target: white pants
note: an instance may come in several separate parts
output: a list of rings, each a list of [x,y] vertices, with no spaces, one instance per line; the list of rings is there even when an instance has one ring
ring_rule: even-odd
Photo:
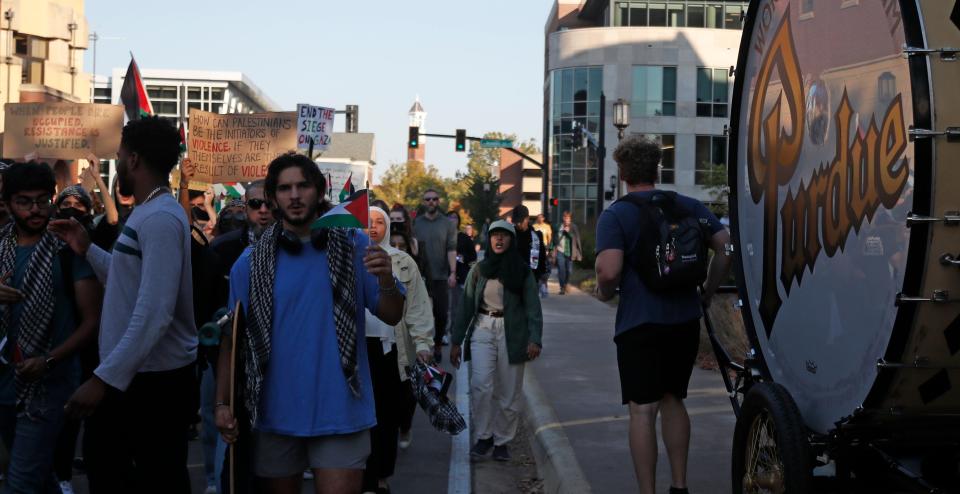
[[[471,411],[477,440],[493,438],[495,445],[504,445],[514,438],[518,425],[522,387],[525,363],[510,365],[508,355],[503,318],[495,318],[478,313],[476,325],[471,337],[470,394]]]

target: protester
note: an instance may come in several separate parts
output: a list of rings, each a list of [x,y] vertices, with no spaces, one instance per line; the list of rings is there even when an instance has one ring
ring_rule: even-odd
[[[528,266],[533,272],[539,287],[539,280],[548,273],[547,265],[546,244],[542,235],[530,227],[530,218],[529,209],[522,204],[514,207],[511,213],[512,223],[516,229],[516,243],[518,251],[523,258],[528,261]]]
[[[359,493],[365,464],[370,451],[370,429],[377,423],[365,341],[363,307],[388,324],[399,323],[405,298],[392,273],[390,256],[378,246],[370,245],[367,236],[356,230],[336,228],[311,230],[312,223],[329,207],[321,195],[327,184],[314,162],[302,155],[287,153],[269,164],[265,185],[266,198],[277,206],[283,221],[268,228],[254,248],[244,251],[230,273],[230,307],[239,300],[246,314],[246,325],[239,337],[238,367],[244,370],[240,403],[229,403],[232,343],[224,337],[219,356],[216,421],[226,443],[236,442],[241,420],[252,427],[252,470],[269,493],[300,493],[304,468],[312,468],[317,493]]]
[[[470,455],[483,459],[493,448],[493,458],[504,462],[511,458],[507,445],[515,436],[518,424],[525,363],[539,357],[542,346],[542,314],[536,280],[523,254],[518,251],[514,226],[502,219],[490,224],[489,239],[484,258],[469,271],[459,313],[453,331],[450,361],[458,369],[461,361],[461,346],[465,341],[464,359],[470,361],[470,404],[476,440]]]
[[[190,492],[186,463],[186,430],[195,409],[191,409],[197,343],[191,282],[190,237],[188,221],[169,188],[169,174],[179,158],[179,135],[175,128],[159,117],[149,117],[129,122],[122,131],[117,166],[119,192],[136,197],[137,207],[132,211],[111,254],[94,245],[78,222],[71,220],[51,221],[51,228],[78,254],[87,258],[99,278],[106,281],[105,306],[111,308],[102,321],[99,341],[100,363],[92,376],[73,394],[66,406],[68,412],[81,417],[88,416],[86,440],[91,441],[85,460],[91,492]]]
[[[555,251],[555,255],[558,272],[558,277],[560,288],[560,295],[566,294],[566,287],[573,268],[573,262],[580,262],[582,259],[582,248],[581,239],[578,227],[572,221],[572,216],[570,211],[564,211],[562,215],[562,224],[557,227]]]
[[[376,408],[377,425],[371,431],[371,453],[364,472],[363,493],[390,492],[387,480],[394,473],[402,414],[396,411],[406,403],[403,394],[412,395],[405,369],[415,358],[428,363],[432,357],[431,348],[433,333],[432,309],[427,291],[414,260],[406,253],[390,245],[388,235],[391,228],[391,223],[381,201],[381,207],[370,207],[370,242],[377,245],[390,255],[393,273],[406,289],[406,297],[401,321],[395,326],[385,324],[368,311],[366,315],[368,353]],[[409,447],[410,439],[408,427],[405,442]]]
[[[84,259],[73,254],[47,227],[53,208],[52,200],[56,184],[53,173],[47,165],[32,163],[18,163],[5,170],[2,198],[14,221],[0,228],[0,306],[0,360],[0,435],[9,452],[9,461],[0,493],[60,492],[53,471],[55,445],[64,422],[64,404],[80,382],[79,352],[95,338],[103,294],[90,266]]]
[[[401,372],[401,378],[404,384],[399,407],[399,436],[398,445],[400,449],[404,450],[408,448],[412,442],[412,421],[417,405],[411,384],[405,372]],[[416,266],[420,265],[419,260],[412,253],[410,248],[411,240],[402,225],[396,225],[391,220],[390,229],[390,246],[409,255]],[[423,299],[421,295],[426,294],[426,303],[430,304],[429,295],[425,293],[426,287],[425,282],[423,286],[425,291],[421,293],[416,290],[412,290],[406,282],[407,290],[408,305],[414,304]],[[431,305],[430,309],[430,338],[432,338],[433,322]],[[422,275],[418,269],[417,274],[423,282]]]
[[[247,215],[245,201],[238,199],[231,199],[223,206],[217,216],[216,225],[214,229],[214,237],[217,238],[224,234],[245,229],[247,225]]]
[[[544,274],[538,279],[540,290],[540,295],[545,298],[548,294],[547,284],[551,271],[553,248],[552,250],[553,231],[551,226],[543,213],[536,216],[536,222],[532,225],[532,229],[540,233],[545,247],[546,257],[544,260],[545,268]]]
[[[5,201],[0,201],[0,227],[4,226],[11,221],[10,214],[6,206]],[[0,161],[0,193],[2,193],[3,177],[3,173],[10,167],[10,163]]]
[[[448,289],[456,286],[456,230],[447,218],[440,214],[439,204],[440,198],[438,192],[433,189],[427,189],[423,195],[424,214],[418,215],[414,223],[414,230],[419,243],[420,255],[424,265],[428,291],[432,301],[435,326],[434,341],[434,359],[439,363],[442,358],[441,350],[447,325],[448,299]]]
[[[460,217],[458,211],[450,211],[447,215],[457,232],[456,257],[456,286],[450,288],[449,292],[450,310],[449,309],[450,319],[449,330],[452,330],[452,324],[455,319],[462,293],[465,280],[470,268],[476,260],[477,254],[471,238],[464,232],[460,228]],[[448,337],[446,337],[445,343],[448,343]]]
[[[136,199],[131,195],[124,195],[119,192],[119,180],[115,180],[112,195],[103,194],[103,200],[106,212],[98,218],[94,218],[95,227],[91,234],[92,243],[105,251],[111,251],[124,225],[132,212]],[[113,204],[112,208],[107,204]]]
[[[655,493],[657,446],[656,417],[662,413],[662,437],[666,446],[672,475],[671,494],[686,494],[686,474],[690,432],[689,418],[683,401],[697,354],[700,333],[701,301],[696,285],[668,293],[656,292],[645,286],[629,258],[642,235],[658,235],[657,231],[643,230],[642,225],[657,227],[641,220],[641,209],[628,201],[622,200],[614,203],[600,215],[597,227],[597,255],[596,266],[599,297],[603,300],[612,299],[618,287],[620,296],[616,320],[616,342],[623,403],[630,405],[629,443],[641,493]],[[619,169],[619,176],[626,182],[628,194],[647,200],[654,197],[661,152],[657,143],[639,136],[622,140],[613,155]],[[724,248],[731,238],[714,215],[700,201],[677,194],[673,203],[698,218],[701,224],[708,224],[710,247],[715,253],[709,267],[703,300],[708,302],[728,271],[731,261]]]
[[[410,247],[411,255],[415,257],[419,256],[418,242],[414,234],[412,221],[408,210],[402,204],[396,204],[390,211],[391,225],[400,225],[407,236],[411,240]]]
[[[106,220],[110,224],[116,225],[120,218],[119,212],[116,203],[108,192],[109,190],[100,174],[100,160],[95,155],[91,154],[86,158],[89,166],[83,170],[80,177],[83,188],[92,199],[92,205],[87,211],[93,215],[97,215],[97,203],[102,204],[103,213],[100,218],[93,218],[93,226],[99,226],[98,222]],[[105,250],[110,248],[116,237],[108,238],[109,234],[98,233],[94,232],[92,238],[93,242]],[[110,241],[109,245],[102,245]],[[106,236],[100,238],[101,234]]]

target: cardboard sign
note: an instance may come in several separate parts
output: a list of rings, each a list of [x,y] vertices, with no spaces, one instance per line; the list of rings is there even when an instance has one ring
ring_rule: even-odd
[[[84,158],[91,153],[103,159],[115,157],[120,144],[123,121],[123,107],[119,105],[74,103],[6,103],[5,108],[5,130],[3,140],[3,153],[5,158],[20,160],[28,154],[35,153],[38,158],[70,160]]]
[[[297,130],[295,112],[282,112],[251,114],[220,114],[191,109],[189,116],[188,156],[197,167],[193,181],[209,183],[240,182],[253,181],[265,177],[269,163],[277,156],[296,149]]]
[[[331,108],[312,106],[305,104],[297,104],[297,148],[303,150],[309,150],[312,138],[314,151],[323,151],[327,149],[333,132],[335,110]]]

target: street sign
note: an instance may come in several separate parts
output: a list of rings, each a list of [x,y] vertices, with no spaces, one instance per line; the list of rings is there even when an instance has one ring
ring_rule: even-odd
[[[513,148],[513,140],[497,139],[481,139],[481,148]]]

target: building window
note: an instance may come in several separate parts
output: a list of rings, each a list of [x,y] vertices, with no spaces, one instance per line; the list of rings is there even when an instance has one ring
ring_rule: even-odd
[[[42,38],[20,34],[14,35],[15,47],[15,54],[19,56],[22,60],[21,75],[21,84],[44,84],[44,64],[48,57],[48,41]]]
[[[727,175],[726,165],[727,157],[727,136],[711,136],[697,135],[696,139],[695,160],[695,184],[708,186],[725,184]]]
[[[553,196],[560,200],[561,209],[569,209],[574,215],[575,220],[580,222],[591,221],[596,213],[598,156],[595,147],[591,145],[574,149],[572,141],[573,131],[578,125],[597,136],[600,128],[600,98],[602,87],[602,67],[583,67],[557,70],[552,72],[550,94],[550,120],[548,126],[550,133],[549,161],[550,165]]]
[[[631,108],[636,116],[674,116],[676,112],[676,67],[636,66],[633,72],[633,94]]]
[[[885,104],[892,100],[896,93],[896,78],[891,72],[883,72],[878,78],[878,99]]]
[[[612,26],[694,27],[722,29],[742,29],[743,25],[742,17],[746,10],[748,1],[732,1],[675,0],[664,2],[626,1],[614,2]]]
[[[729,69],[705,68],[697,68],[697,116],[704,117],[727,117],[728,95],[728,79]]]

